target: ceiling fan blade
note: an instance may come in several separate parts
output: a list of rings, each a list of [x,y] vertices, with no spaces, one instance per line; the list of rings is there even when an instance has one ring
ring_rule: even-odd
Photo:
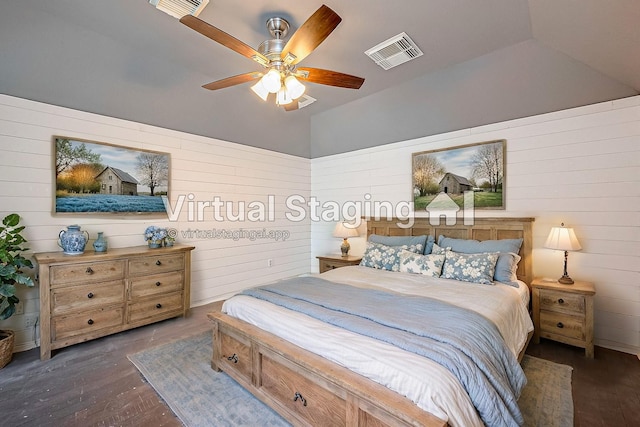
[[[287,104],[283,105],[284,110],[287,111],[294,111],[298,109],[299,109],[299,104],[297,100]]]
[[[215,81],[202,86],[203,88],[211,90],[215,90],[224,88],[244,83],[258,79],[264,75],[260,72],[250,72],[248,73],[242,74]]]
[[[238,53],[263,65],[268,64],[269,60],[263,55],[248,45],[225,32],[192,15],[186,15],[180,19],[180,22],[207,37],[233,50]]]
[[[307,19],[290,38],[286,44],[281,54],[281,58],[286,62],[292,65],[295,65],[307,56],[318,46],[324,41],[337,26],[341,22],[342,18],[326,5],[322,5],[311,17]],[[294,55],[291,59],[287,58],[288,54]]]
[[[366,80],[363,78],[334,71],[315,68],[298,68],[295,76],[312,83],[327,85],[344,88],[359,89]]]

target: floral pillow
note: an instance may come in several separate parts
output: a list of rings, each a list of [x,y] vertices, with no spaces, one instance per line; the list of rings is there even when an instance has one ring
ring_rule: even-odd
[[[435,243],[434,243],[432,247],[431,255],[432,254],[441,255],[445,255],[445,253],[447,250],[451,250],[451,248],[449,247],[442,247]]]
[[[387,246],[382,244],[371,242],[367,242],[366,250],[360,263],[361,266],[363,266],[392,271],[400,271],[400,253],[405,250],[415,253],[422,253],[423,249],[423,244],[395,246]]]
[[[440,276],[445,259],[445,254],[439,255],[436,254],[424,255],[417,254],[409,251],[403,250],[400,254],[400,272],[420,274],[426,275],[432,277],[440,277]]]
[[[445,260],[441,277],[444,278],[490,285],[493,281],[494,273],[499,254],[495,253],[466,254],[453,252],[447,249],[445,257]]]

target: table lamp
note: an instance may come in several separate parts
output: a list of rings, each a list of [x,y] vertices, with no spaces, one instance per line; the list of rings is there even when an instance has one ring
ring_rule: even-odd
[[[582,249],[572,228],[565,227],[563,222],[560,227],[553,227],[550,232],[544,246],[546,248],[564,251],[564,269],[563,276],[557,280],[560,283],[569,285],[575,283],[569,276],[567,272],[567,267],[568,251],[577,251]]]
[[[356,228],[352,225],[346,222],[338,222],[333,232],[333,236],[343,238],[343,242],[341,246],[341,252],[343,257],[347,257],[350,245],[347,239],[350,237],[357,237],[359,234]]]

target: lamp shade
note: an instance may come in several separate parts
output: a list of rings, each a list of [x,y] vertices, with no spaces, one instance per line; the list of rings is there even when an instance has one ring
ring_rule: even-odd
[[[262,77],[261,81],[265,88],[271,93],[275,93],[279,91],[281,87],[281,75],[277,70],[272,68]]]
[[[338,222],[334,230],[333,235],[335,237],[339,237],[344,239],[351,237],[355,237],[359,235],[357,228],[353,228],[350,224],[343,222]]]
[[[572,228],[564,227],[553,227],[550,232],[544,246],[546,248],[565,251],[577,251],[582,249],[580,244]]]
[[[269,94],[270,93],[264,85],[261,79],[255,85],[251,86],[251,90],[257,95],[265,101],[266,101]]]
[[[303,95],[305,91],[305,86],[298,81],[293,75],[288,75],[285,79],[284,83],[292,99],[296,99]]]

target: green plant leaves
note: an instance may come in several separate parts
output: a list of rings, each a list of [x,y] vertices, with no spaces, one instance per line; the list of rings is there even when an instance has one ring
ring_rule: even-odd
[[[25,267],[32,268],[34,263],[20,254],[28,249],[21,246],[27,241],[20,233],[26,228],[23,226],[18,226],[21,218],[18,214],[13,213],[6,216],[2,221],[2,226],[0,226],[0,320],[6,319],[12,316],[15,312],[15,306],[20,300],[15,296],[16,290],[16,285],[22,285],[30,287],[35,285],[32,277],[24,273],[21,269]]]

